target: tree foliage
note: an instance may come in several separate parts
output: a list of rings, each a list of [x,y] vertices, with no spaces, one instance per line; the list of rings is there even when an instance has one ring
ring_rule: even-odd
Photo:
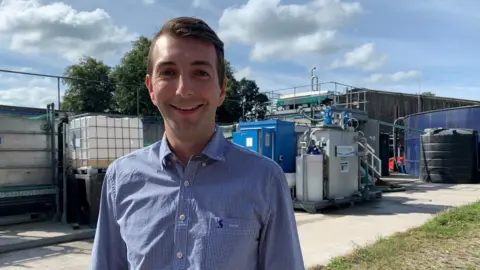
[[[148,94],[148,90],[145,85],[145,76],[147,72],[147,61],[149,49],[151,42],[148,38],[142,36],[137,40],[133,42],[131,50],[126,53],[121,60],[119,65],[114,68],[110,76],[117,84],[114,96],[114,101],[118,112],[122,114],[133,115],[137,115],[137,99],[138,101],[139,115],[150,116],[159,115],[158,109],[153,105]]]
[[[80,59],[78,64],[68,66],[65,71],[65,76],[69,78],[77,78],[75,79],[67,79],[63,81],[68,87],[63,98],[63,102],[61,104],[61,108],[68,111],[85,112],[109,112],[113,110],[112,101],[112,95],[115,89],[115,84],[109,77],[111,70],[111,68],[103,63],[103,62],[90,57],[85,56]]]
[[[234,70],[231,66],[230,62],[226,61],[226,68],[227,86],[225,102],[223,104],[217,111],[217,121],[221,123],[230,123],[242,120],[261,120],[265,118],[266,114],[266,106],[268,101],[268,97],[265,94],[261,93],[255,81],[244,78],[237,80],[234,75]]]
[[[159,116],[158,110],[151,101],[144,83],[147,66],[147,59],[151,40],[143,36],[132,43],[132,47],[122,58],[119,64],[112,69],[102,62],[89,57],[81,58],[78,64],[67,67],[65,75],[69,77],[81,78],[85,80],[65,80],[68,86],[62,106],[63,109],[74,111],[97,112],[115,112],[128,115]],[[265,118],[268,98],[265,94],[261,93],[255,81],[244,78],[237,80],[234,75],[234,70],[229,62],[225,60],[226,66],[227,88],[225,102],[217,109],[217,122],[222,123],[232,123],[241,120],[260,120]],[[101,81],[95,83],[88,80]]]
[[[432,92],[428,91],[426,92],[424,92],[420,95],[429,96],[436,96],[436,94]]]

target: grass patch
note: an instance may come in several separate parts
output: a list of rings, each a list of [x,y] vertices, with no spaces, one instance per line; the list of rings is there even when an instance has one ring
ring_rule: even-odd
[[[373,244],[356,249],[348,255],[332,259],[328,265],[311,267],[307,270],[329,270],[334,269],[339,270],[356,269],[383,270],[414,269],[418,270],[435,269],[480,269],[480,201],[475,203],[448,210],[439,214],[421,226],[402,233],[398,233],[388,238],[382,238]]]

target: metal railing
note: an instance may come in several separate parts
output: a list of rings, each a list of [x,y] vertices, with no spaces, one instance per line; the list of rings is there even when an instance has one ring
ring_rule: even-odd
[[[382,163],[381,159],[377,156],[376,157],[375,152],[373,148],[367,143],[363,143],[359,141],[358,140],[359,152],[364,152],[365,154],[364,158],[365,162],[367,165],[369,170],[372,170],[376,175],[380,177],[382,174]]]

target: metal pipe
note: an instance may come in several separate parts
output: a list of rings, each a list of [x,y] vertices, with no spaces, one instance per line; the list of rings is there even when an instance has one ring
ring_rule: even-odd
[[[67,224],[67,203],[68,205],[67,196],[67,175],[68,153],[68,147],[69,143],[68,138],[68,124],[63,122],[62,127],[63,135],[62,133],[63,141],[63,164],[62,168],[63,184],[63,208],[62,219],[62,223]]]
[[[397,144],[396,131],[397,121],[402,120],[405,118],[403,117],[398,117],[393,123],[392,130],[393,128],[393,145],[394,149],[393,150],[394,158],[394,162],[398,161],[397,160]]]
[[[417,113],[420,113],[422,111],[422,107],[421,100],[422,100],[421,98],[421,94],[418,94],[417,103]]]
[[[57,78],[57,85],[58,97],[57,95],[58,99],[58,107],[60,110],[61,106],[60,106],[61,104],[61,93],[60,95],[61,91],[60,82],[60,78]]]
[[[319,82],[318,77],[314,74],[314,70],[316,70],[316,69],[315,65],[311,70],[311,83],[312,91],[318,91],[319,89]]]
[[[315,75],[311,77],[312,92],[313,91],[319,91],[319,80],[317,76]]]
[[[316,69],[315,65],[313,68],[312,66],[311,73],[311,77],[315,76],[314,75],[314,70],[316,70]]]
[[[60,208],[60,196],[59,192],[57,164],[56,158],[55,135],[55,108],[54,103],[50,103],[52,104],[47,105],[47,120],[49,128],[48,129],[50,137],[51,163],[51,168],[53,184],[55,187],[56,213],[54,219],[57,222],[60,218],[61,213]]]

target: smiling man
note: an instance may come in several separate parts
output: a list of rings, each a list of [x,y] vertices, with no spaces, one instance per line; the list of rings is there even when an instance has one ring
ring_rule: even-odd
[[[145,80],[152,101],[158,108],[165,121],[165,133],[162,140],[150,146],[122,157],[109,166],[102,191],[100,212],[92,255],[92,270],[98,270],[167,270],[193,269],[203,270],[304,270],[304,267],[290,195],[284,174],[279,166],[271,160],[227,141],[215,123],[216,109],[224,102],[226,86],[223,43],[206,23],[196,18],[181,17],[167,21],[152,41],[148,59],[147,73]]]

